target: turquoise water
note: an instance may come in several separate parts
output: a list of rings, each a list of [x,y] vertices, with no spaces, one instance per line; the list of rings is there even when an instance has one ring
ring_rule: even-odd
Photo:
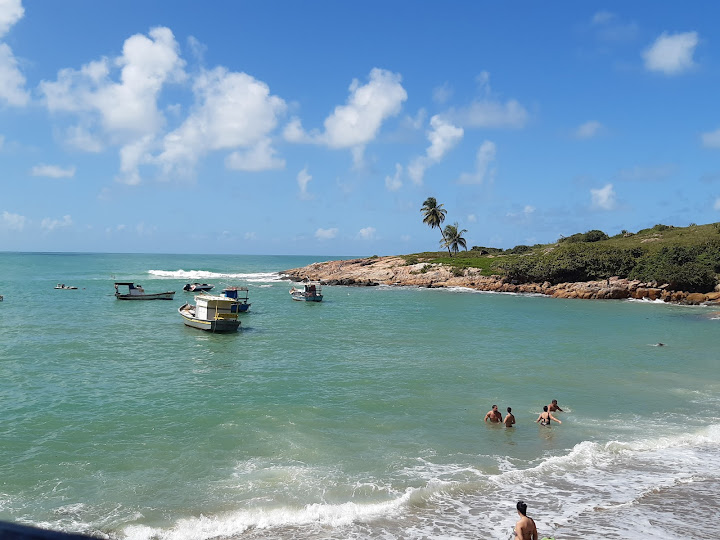
[[[623,301],[583,301],[453,290],[377,287],[325,287],[322,304],[293,302],[277,272],[324,259],[311,257],[289,257],[0,253],[0,407],[0,519],[114,538],[507,538],[515,521],[515,501],[525,499],[542,535],[560,538],[670,538],[703,536],[702,522],[687,519],[687,510],[701,503],[704,512],[720,512],[720,371],[717,346],[720,327],[718,309]],[[252,305],[236,335],[214,335],[184,326],[176,309],[192,296],[181,288],[190,281],[249,286]],[[122,302],[113,297],[115,280],[140,282],[147,292],[177,291],[174,301]],[[483,424],[483,417],[493,403],[512,407],[518,423],[512,430]],[[562,424],[543,429],[534,422],[543,406],[554,398],[560,402]],[[56,283],[78,286],[78,290],[53,290]]]

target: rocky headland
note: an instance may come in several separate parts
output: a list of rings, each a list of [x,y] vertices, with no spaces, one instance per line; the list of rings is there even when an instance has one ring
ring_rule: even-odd
[[[720,292],[700,293],[670,290],[667,284],[648,283],[616,277],[598,281],[563,283],[518,283],[501,276],[482,276],[480,269],[470,268],[460,270],[446,265],[425,263],[407,264],[403,258],[396,256],[386,256],[315,263],[305,267],[286,270],[280,274],[293,281],[317,281],[329,285],[377,286],[381,284],[386,285],[428,287],[463,287],[484,291],[537,294],[541,294],[559,298],[598,299],[645,299],[692,305],[707,304],[720,305]]]

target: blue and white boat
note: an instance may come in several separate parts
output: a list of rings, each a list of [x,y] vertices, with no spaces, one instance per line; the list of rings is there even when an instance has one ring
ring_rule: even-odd
[[[246,312],[251,305],[248,301],[249,299],[249,292],[247,287],[228,287],[222,290],[222,295],[228,298],[234,299],[240,302],[239,307],[239,312]]]

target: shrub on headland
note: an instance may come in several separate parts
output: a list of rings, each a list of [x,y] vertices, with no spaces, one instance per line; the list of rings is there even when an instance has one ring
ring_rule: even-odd
[[[672,289],[693,292],[702,292],[710,290],[716,285],[716,273],[720,272],[720,243],[715,242],[700,246],[680,246],[664,247],[659,251],[643,255],[629,274],[629,278],[645,281],[655,281],[669,284]]]

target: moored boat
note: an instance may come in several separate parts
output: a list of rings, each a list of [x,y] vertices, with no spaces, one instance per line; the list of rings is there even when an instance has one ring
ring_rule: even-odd
[[[228,298],[235,299],[240,303],[238,308],[240,312],[246,312],[251,305],[248,301],[249,299],[249,292],[247,287],[228,287],[222,290],[222,295]]]
[[[159,293],[146,293],[141,285],[130,282],[115,282],[115,295],[118,300],[172,300],[176,291],[170,291]],[[128,293],[123,293],[119,292],[119,286],[128,287]]]
[[[71,290],[75,290],[78,288],[74,286],[70,286],[63,284],[58,284],[53,288],[58,289]]]
[[[177,309],[182,317],[185,325],[211,332],[232,332],[237,330],[241,323],[238,319],[241,301],[226,296],[202,294],[196,296],[194,305],[187,303]]]
[[[194,282],[196,283],[189,283],[183,286],[183,290],[189,292],[206,292],[212,290],[215,286],[210,284]]]
[[[294,287],[289,291],[293,300],[318,302],[322,301],[323,297],[321,290],[321,284],[318,282],[311,282],[307,283],[304,283],[302,288]]]

